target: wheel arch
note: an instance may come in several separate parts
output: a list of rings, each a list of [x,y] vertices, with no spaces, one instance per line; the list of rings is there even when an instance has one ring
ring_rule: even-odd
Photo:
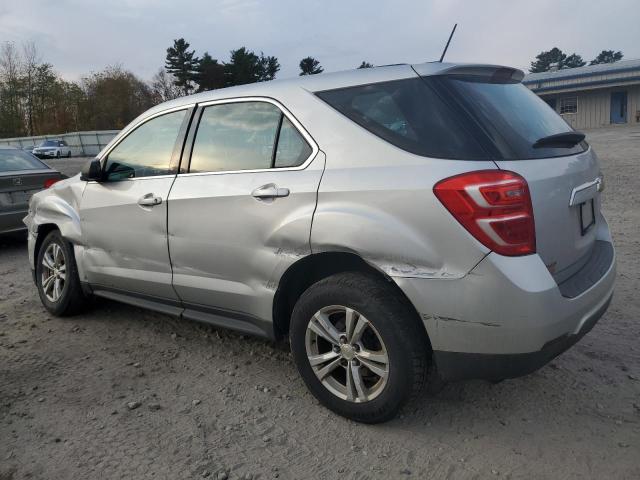
[[[292,264],[281,277],[278,287],[274,296],[273,309],[273,325],[275,338],[282,339],[288,335],[290,319],[295,305],[300,296],[313,284],[327,277],[341,272],[354,271],[378,277],[385,280],[404,300],[414,314],[416,321],[420,323],[424,332],[428,349],[431,351],[431,345],[428,334],[421,321],[418,313],[413,304],[391,277],[377,267],[368,262],[356,253],[345,251],[332,251],[308,255]]]

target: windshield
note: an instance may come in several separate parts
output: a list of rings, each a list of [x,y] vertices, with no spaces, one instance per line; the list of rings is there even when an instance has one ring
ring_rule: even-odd
[[[26,170],[45,169],[49,168],[29,153],[20,150],[6,149],[0,149],[0,172],[17,171]]]
[[[56,147],[60,144],[59,143],[58,141],[50,140],[46,140],[48,141],[43,141],[40,145],[40,147]]]
[[[534,142],[550,135],[573,131],[570,126],[543,101],[520,83],[490,83],[485,77],[429,76],[317,92],[318,96],[347,117],[388,142],[411,153],[436,158],[473,160],[498,160],[542,158],[575,154],[584,151],[587,146],[584,142],[571,148],[546,147],[533,149]]]

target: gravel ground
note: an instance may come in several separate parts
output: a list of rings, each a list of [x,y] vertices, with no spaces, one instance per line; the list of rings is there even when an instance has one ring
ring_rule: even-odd
[[[623,127],[589,132],[589,140],[600,153],[606,178],[604,208],[614,234],[618,257],[617,293],[607,314],[581,342],[541,370],[527,377],[495,384],[476,381],[450,385],[437,395],[425,394],[397,419],[379,426],[359,425],[336,416],[317,404],[299,378],[287,350],[256,339],[102,300],[86,314],[68,319],[52,318],[42,308],[28,270],[24,241],[5,237],[0,244],[0,479],[142,478],[287,479],[316,478],[534,478],[565,479],[640,478],[640,297],[640,128]],[[61,168],[68,160],[50,162]]]

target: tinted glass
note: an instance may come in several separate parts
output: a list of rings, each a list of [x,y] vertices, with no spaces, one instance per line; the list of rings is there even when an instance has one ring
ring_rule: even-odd
[[[193,147],[189,172],[208,172],[265,169],[271,167],[274,144],[281,114],[279,109],[270,103],[260,102],[239,102],[209,106],[203,110]]]
[[[40,145],[40,147],[57,147],[58,145],[58,141],[48,140],[47,141],[43,141]]]
[[[278,141],[274,167],[293,167],[301,165],[309,156],[312,152],[312,149],[296,128],[287,117],[283,117],[280,133],[278,137]]]
[[[571,127],[543,100],[523,85],[519,83],[491,83],[475,78],[434,77],[432,81],[441,83],[464,107],[480,125],[498,151],[499,159],[523,159],[544,158],[574,154],[585,150],[585,144],[579,144],[572,148],[533,148],[533,144],[538,140],[551,135],[574,131]]]
[[[437,92],[419,78],[415,78],[328,91],[318,93],[319,97],[348,117],[368,130],[392,144],[412,153],[433,157],[461,159],[484,159],[488,156],[456,108],[443,101]]]
[[[176,173],[170,170],[170,163],[175,144],[183,121],[186,114],[186,109],[160,116],[146,122],[132,132],[109,153],[105,166],[105,175],[107,180],[119,180],[127,178],[136,178]]]
[[[17,171],[24,170],[45,169],[49,168],[30,154],[21,150],[5,149],[0,149],[0,172]]]
[[[438,158],[480,160],[526,159],[568,155],[584,151],[587,144],[583,143],[571,148],[532,148],[535,141],[550,135],[572,131],[571,127],[542,100],[520,83],[493,83],[479,77],[432,76],[319,92],[318,96],[342,113],[381,138],[407,151],[421,155]]]

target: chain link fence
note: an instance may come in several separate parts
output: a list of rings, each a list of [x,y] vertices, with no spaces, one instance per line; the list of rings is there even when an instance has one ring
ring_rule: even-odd
[[[0,145],[9,145],[24,149],[31,149],[46,140],[53,139],[58,139],[66,141],[71,148],[72,156],[94,156],[115,137],[119,130],[104,130],[100,131],[92,131],[76,132],[54,135],[48,135],[2,139],[0,139]]]

